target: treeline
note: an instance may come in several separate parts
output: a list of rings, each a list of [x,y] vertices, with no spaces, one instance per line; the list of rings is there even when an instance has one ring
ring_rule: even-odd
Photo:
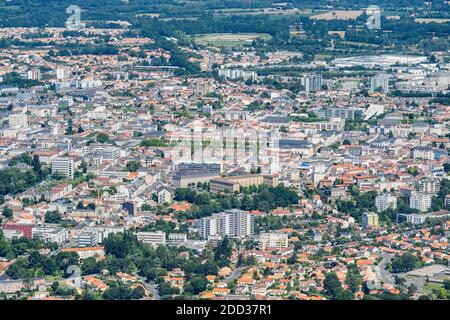
[[[253,210],[259,210],[265,212],[272,210],[278,207],[287,207],[298,203],[299,197],[296,192],[281,184],[276,187],[272,187],[265,185],[245,187],[241,188],[240,193],[236,194],[232,193],[223,193],[213,194],[202,192],[198,192],[188,188],[180,188],[176,189],[174,199],[178,201],[186,201],[195,205],[190,212],[186,213],[186,218],[190,219],[203,217],[229,209],[239,209],[248,211]]]
[[[156,18],[150,19],[136,19],[133,24],[136,28],[140,29],[143,35],[155,38],[162,37],[171,37],[175,36],[176,32],[180,32],[190,35],[210,33],[267,33],[276,38],[287,40],[289,36],[288,23],[287,18],[274,18],[266,16],[239,16],[219,17],[206,13],[204,15],[195,20],[179,20],[175,19],[167,21]]]
[[[40,85],[42,83],[36,80],[31,80],[23,77],[18,73],[13,71],[13,72],[8,73],[3,76],[3,80],[2,85],[6,85],[15,86],[19,88],[28,88],[34,86]]]
[[[88,45],[64,46],[61,50],[56,51],[52,51],[54,50],[49,51],[49,56],[63,56],[86,55],[116,55],[120,52],[115,46],[109,45],[92,45]]]
[[[6,240],[3,236],[3,234],[0,230],[0,257],[5,258],[8,260],[11,260],[17,257],[33,251],[42,249],[47,248],[54,248],[58,247],[54,244],[50,243],[46,243],[39,239],[30,239],[23,237],[14,239],[10,241]]]
[[[183,247],[177,248],[162,246],[158,246],[156,249],[149,245],[144,244],[138,241],[135,235],[129,231],[124,232],[111,235],[104,241],[105,251],[107,258],[98,262],[93,259],[88,260],[89,266],[86,265],[88,259],[85,260],[81,267],[83,274],[95,273],[104,268],[108,269],[111,273],[122,272],[133,272],[137,270],[139,275],[157,284],[159,292],[163,299],[169,298],[180,293],[178,289],[170,286],[162,277],[175,268],[180,268],[185,272],[186,280],[186,284],[184,290],[184,296],[189,296],[197,294],[206,289],[207,282],[205,275],[217,275],[219,267],[228,265],[232,250],[232,246],[230,240],[226,238],[220,242],[216,249],[214,249],[212,257],[206,261],[189,250]],[[182,258],[179,254],[182,250],[189,252],[189,259]]]
[[[64,275],[69,276],[69,274],[64,274],[70,265],[78,265],[78,261],[79,257],[77,253],[73,252],[61,252],[54,256],[42,255],[38,252],[34,251],[27,257],[18,257],[15,262],[8,267],[6,274],[13,279],[31,279],[48,275],[56,276],[59,275]]]

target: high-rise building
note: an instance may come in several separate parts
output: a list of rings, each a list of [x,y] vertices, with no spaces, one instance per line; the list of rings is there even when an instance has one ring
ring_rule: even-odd
[[[439,192],[440,188],[440,181],[437,179],[428,178],[424,178],[424,179],[419,180],[417,185],[418,189],[419,192],[429,194],[436,194]]]
[[[375,204],[377,208],[377,212],[382,212],[388,209],[396,209],[397,207],[397,199],[394,195],[388,194],[381,194],[375,198]]]
[[[31,80],[40,80],[41,78],[41,73],[39,69],[32,69],[34,70],[29,70],[27,76],[28,79]]]
[[[323,84],[323,82],[322,75],[318,74],[320,75],[308,75],[303,78],[303,79],[305,90],[307,93],[320,91]]]
[[[388,76],[384,75],[378,75],[370,78],[370,93],[373,93],[378,90],[377,89],[381,88],[383,94],[384,92],[385,94],[389,92],[389,80]]]
[[[62,68],[58,68],[56,71],[57,80],[58,79],[65,79],[69,78],[70,74],[69,70]]]
[[[206,217],[196,221],[197,228],[202,236],[206,238],[210,236],[218,235],[235,237],[240,238],[250,236],[254,234],[254,216],[241,210],[232,209]]]
[[[410,208],[419,210],[419,211],[423,212],[428,211],[431,206],[431,202],[432,200],[430,195],[416,192],[415,192],[411,195],[410,200]]]
[[[60,173],[64,175],[73,179],[74,175],[74,163],[72,159],[70,158],[60,157],[62,158],[57,158],[53,160],[51,165],[52,167],[52,174],[55,173]]]
[[[375,213],[371,213],[367,212],[362,214],[362,224],[363,228],[373,227],[377,227],[378,225],[378,215]]]

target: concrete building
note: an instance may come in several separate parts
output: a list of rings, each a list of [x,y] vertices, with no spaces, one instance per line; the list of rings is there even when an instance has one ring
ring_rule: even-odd
[[[68,69],[62,68],[58,68],[56,71],[56,75],[58,80],[65,79],[69,78],[70,74],[70,71]]]
[[[200,234],[205,238],[216,235],[228,236],[240,238],[250,236],[254,234],[254,215],[235,209],[231,210],[227,210],[223,212],[212,215],[212,216],[199,219],[195,223]]]
[[[322,87],[323,83],[322,75],[318,74],[316,75],[309,75],[305,76],[302,80],[303,80],[306,93],[315,92],[320,91]]]
[[[39,69],[32,69],[34,70],[29,70],[27,74],[27,78],[30,80],[34,80],[39,81],[41,78],[41,73]]]
[[[225,177],[213,179],[210,180],[210,192],[223,192],[227,190],[231,192],[239,191],[241,186],[245,186],[266,184],[275,187],[278,183],[278,175],[263,175],[254,174],[250,175]]]
[[[416,192],[411,195],[410,200],[410,208],[419,210],[419,211],[423,212],[428,211],[431,206],[431,202],[432,200],[431,196],[427,194],[419,193]]]
[[[370,93],[372,93],[376,92],[377,89],[381,89],[382,93],[386,93],[385,94],[389,93],[389,77],[385,75],[376,75],[378,76],[371,77],[370,80]]]
[[[64,228],[54,225],[45,225],[41,226],[38,226],[33,228],[32,233],[33,231],[33,238],[40,239],[41,239],[46,242],[52,242],[56,243],[60,245],[68,241],[68,231]]]
[[[177,166],[177,171],[173,178],[174,188],[184,188],[193,183],[195,184],[199,182],[203,183],[205,182],[209,182],[211,179],[219,177],[222,170],[221,164],[217,163],[179,163]]]
[[[397,207],[397,199],[394,195],[388,194],[381,194],[375,198],[375,204],[377,208],[377,212],[382,212],[388,209],[396,209]]]
[[[78,235],[77,239],[77,243],[78,247],[93,247],[98,246],[99,241],[98,238],[98,232],[94,230],[89,230],[91,231],[85,231]]]
[[[433,194],[433,195],[438,193],[440,189],[440,181],[437,179],[428,178],[424,178],[424,179],[419,180],[417,186],[419,192],[429,194]]]
[[[28,125],[28,115],[24,113],[18,113],[16,114],[10,114],[8,120],[9,125],[12,126],[27,127]]]
[[[173,192],[170,190],[166,187],[160,187],[157,191],[157,200],[159,204],[169,203],[169,205],[172,201]]]
[[[415,160],[433,160],[434,158],[434,152],[432,148],[428,147],[417,146],[419,147],[415,147],[410,150],[410,156]]]
[[[166,233],[161,231],[158,231],[154,232],[138,232],[137,235],[137,240],[142,242],[145,244],[149,244],[153,246],[154,247],[156,247],[160,245],[166,245]]]
[[[367,212],[362,214],[362,227],[365,228],[373,227],[377,227],[379,223],[378,215],[375,213],[371,213]]]
[[[178,244],[185,243],[187,240],[187,234],[181,233],[170,233],[168,236],[168,243],[174,245],[174,244]]]
[[[73,179],[74,175],[74,163],[73,159],[69,158],[61,157],[55,159],[51,162],[52,170],[52,174],[54,173],[58,173],[62,174],[67,177]]]
[[[274,249],[280,249],[287,248],[288,244],[288,234],[284,233],[262,233],[259,237],[259,247],[261,250]]]

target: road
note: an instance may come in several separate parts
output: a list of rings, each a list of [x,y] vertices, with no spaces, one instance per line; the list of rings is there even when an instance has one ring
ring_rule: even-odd
[[[376,273],[378,278],[384,283],[388,283],[394,285],[395,281],[392,275],[389,271],[386,270],[386,264],[390,262],[394,256],[395,255],[389,254],[384,253],[380,255],[383,259],[382,260],[375,268]]]
[[[229,277],[226,278],[225,281],[227,284],[231,283],[235,280],[240,277],[241,274],[243,269],[244,269],[243,267],[239,267],[235,269],[234,269]]]
[[[161,298],[157,289],[155,285],[146,281],[146,278],[139,275],[138,275],[144,285],[148,291],[150,291],[155,301],[156,300],[161,300]]]

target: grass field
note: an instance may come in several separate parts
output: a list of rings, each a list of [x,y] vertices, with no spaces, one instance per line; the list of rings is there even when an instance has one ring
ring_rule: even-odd
[[[360,16],[363,12],[364,11],[356,10],[334,10],[336,11],[331,11],[311,16],[310,15],[310,19],[325,20],[344,20],[355,19]]]
[[[200,45],[206,45],[222,47],[231,46],[239,46],[247,43],[250,44],[253,40],[260,39],[268,40],[272,38],[269,34],[259,33],[218,33],[216,34],[199,34],[194,36],[195,42]]]
[[[433,289],[439,289],[443,287],[443,285],[439,283],[438,283],[428,282],[430,283],[425,283],[427,284],[423,287],[423,291],[427,294],[431,295],[433,291]]]

